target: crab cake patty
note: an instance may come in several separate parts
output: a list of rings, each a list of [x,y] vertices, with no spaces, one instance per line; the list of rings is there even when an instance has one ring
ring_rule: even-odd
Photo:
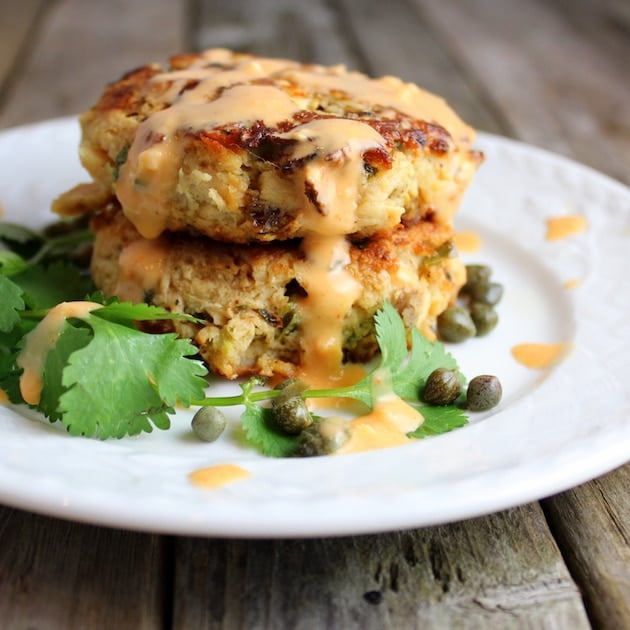
[[[177,331],[195,342],[203,358],[213,371],[228,378],[250,374],[273,375],[293,375],[302,363],[302,329],[304,290],[295,279],[297,267],[305,256],[299,240],[245,246],[224,243],[180,233],[165,233],[156,239],[144,239],[119,210],[110,210],[97,215],[91,223],[96,237],[91,271],[96,284],[106,295],[118,295],[122,300],[146,301],[176,312],[191,314],[203,320],[201,325],[175,321]],[[458,258],[450,256],[450,230],[434,222],[423,222],[409,227],[400,226],[390,232],[376,234],[350,246],[348,272],[360,282],[361,291],[342,321],[343,356],[348,361],[367,361],[377,352],[373,316],[386,299],[401,313],[406,326],[431,334],[436,318],[454,299],[465,278],[465,268]]]
[[[115,193],[125,213],[144,237],[154,238],[165,230],[198,233],[216,240],[237,243],[286,240],[332,229],[361,238],[403,224],[413,224],[428,217],[437,222],[449,223],[482,157],[470,147],[474,134],[441,99],[392,77],[376,79],[338,67],[309,65],[217,50],[171,58],[169,68],[152,65],[135,70],[107,87],[99,102],[82,116],[81,160],[94,179]]]

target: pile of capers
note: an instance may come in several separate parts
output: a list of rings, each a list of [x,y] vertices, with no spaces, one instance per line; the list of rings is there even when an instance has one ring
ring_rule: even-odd
[[[494,307],[499,303],[503,295],[504,289],[502,285],[491,280],[492,270],[488,265],[471,264],[466,266],[467,280],[458,295],[457,304],[448,308],[439,315],[437,321],[437,333],[441,340],[448,342],[461,342],[472,337],[486,335],[494,329],[498,322],[498,315]]]
[[[486,411],[498,405],[502,396],[502,387],[498,378],[493,375],[478,375],[469,382],[463,401],[464,387],[464,379],[458,369],[438,368],[431,373],[427,379],[422,392],[422,399],[428,404],[436,406],[445,406],[461,402],[462,406],[472,411]]]

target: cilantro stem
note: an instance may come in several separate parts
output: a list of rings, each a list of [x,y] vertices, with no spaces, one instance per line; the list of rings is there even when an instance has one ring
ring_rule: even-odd
[[[262,391],[244,394],[220,397],[207,397],[203,399],[190,401],[191,406],[234,406],[251,402],[259,402],[272,399],[278,396],[282,390],[265,390]]]
[[[275,398],[281,394],[281,390],[269,389],[256,392],[250,392],[238,395],[218,397],[208,397],[203,399],[190,401],[190,406],[214,406],[218,407],[233,406],[249,403],[263,402]],[[303,398],[356,398],[357,387],[354,385],[344,387],[324,389],[310,389],[305,391],[301,394]]]
[[[350,385],[345,387],[324,389],[313,389],[307,390],[301,395],[305,398],[326,398],[330,397],[339,398],[355,398],[355,394],[357,391],[356,385]]]

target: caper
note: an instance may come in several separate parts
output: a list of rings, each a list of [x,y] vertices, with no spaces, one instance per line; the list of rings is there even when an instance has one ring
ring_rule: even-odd
[[[457,306],[448,307],[448,308],[439,315],[437,319],[437,328],[438,334],[442,340],[449,342],[460,342],[476,335],[475,325],[470,314],[465,308]]]
[[[475,264],[470,264],[466,266],[467,281],[463,288],[466,289],[482,282],[489,282],[492,272],[491,268],[487,265]]]
[[[191,425],[193,432],[201,440],[207,442],[214,442],[221,435],[225,428],[226,424],[226,420],[224,415],[218,408],[207,406],[209,407],[201,407],[195,414],[192,420]]]
[[[477,336],[483,336],[487,334],[495,328],[498,322],[498,315],[492,306],[482,303],[473,303],[470,308],[470,314],[475,326]]]
[[[276,385],[274,389],[283,391],[279,396],[274,399],[277,401],[285,401],[293,397],[299,396],[309,388],[308,384],[297,378],[293,377],[282,381]]]
[[[286,398],[279,396],[272,401],[272,412],[271,416],[274,426],[284,433],[296,435],[313,423],[313,418],[307,407],[305,400],[299,396],[291,396]]]
[[[422,395],[423,400],[429,404],[439,406],[448,405],[454,402],[462,392],[463,387],[459,372],[455,369],[437,368],[428,377],[423,390]]]
[[[321,420],[302,431],[300,443],[296,453],[297,456],[306,457],[318,456],[331,454],[335,452],[345,444],[351,438],[351,431],[348,422],[341,419],[328,418]]]
[[[502,396],[502,387],[498,378],[493,375],[479,375],[472,379],[468,385],[466,397],[467,403],[467,408],[473,411],[486,411],[498,405]]]
[[[469,295],[472,302],[475,303],[481,303],[494,306],[499,303],[503,295],[504,289],[500,283],[485,281],[487,282],[480,282],[465,288],[464,292]]]

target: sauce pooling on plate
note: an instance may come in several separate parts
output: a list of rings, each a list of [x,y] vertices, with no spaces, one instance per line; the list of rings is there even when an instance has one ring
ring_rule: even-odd
[[[482,247],[482,240],[478,233],[473,231],[462,231],[454,233],[453,241],[457,250],[463,253],[474,253],[480,251]]]
[[[585,231],[587,227],[587,222],[585,217],[578,215],[563,215],[547,219],[546,224],[547,229],[545,238],[548,240],[561,240],[578,234]]]
[[[240,466],[228,463],[215,465],[199,469],[192,472],[188,475],[188,479],[195,485],[199,487],[213,489],[219,488],[251,477],[251,473]]]
[[[511,351],[514,358],[521,364],[529,368],[536,369],[543,369],[548,368],[554,365],[564,358],[570,349],[570,345],[566,343],[522,343],[513,347]]]
[[[413,438],[407,436],[423,423],[424,419],[419,412],[393,393],[377,400],[372,411],[366,415],[357,417],[349,422],[352,437],[336,453],[341,454],[356,453],[402,445],[411,442]]]

